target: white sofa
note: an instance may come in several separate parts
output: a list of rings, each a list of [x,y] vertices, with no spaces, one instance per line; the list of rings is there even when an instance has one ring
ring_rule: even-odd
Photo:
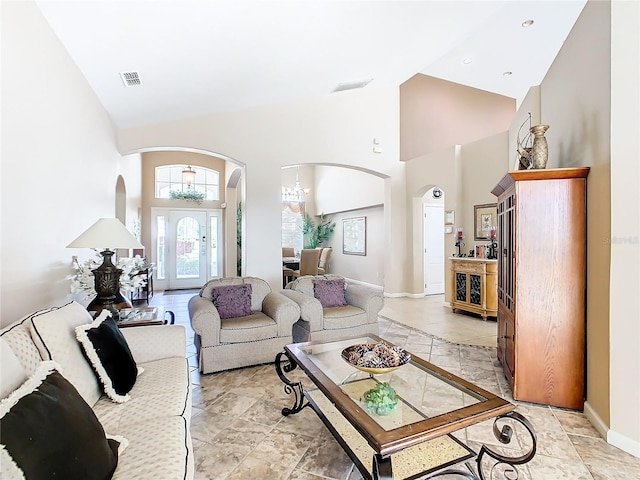
[[[130,399],[124,403],[115,403],[105,395],[95,374],[86,372],[91,368],[75,338],[75,325],[92,322],[92,318],[78,302],[72,302],[63,306],[36,312],[0,330],[2,348],[9,348],[17,358],[29,377],[43,360],[52,360],[61,365],[62,375],[72,384],[91,407],[107,434],[124,437],[129,443],[118,458],[118,463],[113,478],[144,480],[192,479],[194,475],[194,459],[190,432],[191,398],[189,366],[186,357],[186,334],[183,326],[147,326],[121,329],[140,372],[129,394]],[[42,325],[43,320],[53,327],[54,338],[37,339],[32,324],[35,318]],[[9,377],[11,373],[3,366],[2,376]]]

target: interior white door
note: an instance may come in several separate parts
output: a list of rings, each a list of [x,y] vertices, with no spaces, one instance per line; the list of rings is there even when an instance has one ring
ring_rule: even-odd
[[[437,205],[423,204],[424,218],[424,268],[425,288],[424,293],[427,295],[442,294],[445,290],[444,259],[444,205]]]

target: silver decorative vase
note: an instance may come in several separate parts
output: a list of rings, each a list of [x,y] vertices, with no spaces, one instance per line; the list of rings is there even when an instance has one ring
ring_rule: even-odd
[[[530,132],[534,135],[531,154],[532,163],[534,169],[545,169],[548,159],[548,144],[544,135],[549,127],[548,125],[535,125],[530,128]]]

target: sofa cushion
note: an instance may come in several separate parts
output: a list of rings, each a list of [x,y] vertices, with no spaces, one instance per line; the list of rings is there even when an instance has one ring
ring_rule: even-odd
[[[366,312],[362,309],[358,307],[349,305],[343,307],[325,308],[323,311],[323,319],[324,329],[341,329],[363,325],[369,323],[369,322]]]
[[[27,378],[27,374],[19,361],[4,338],[0,336],[0,399],[4,398],[21,385]]]
[[[137,373],[137,367],[127,343],[116,323],[110,315],[109,310],[103,310],[93,323],[79,326],[75,329],[77,338],[90,362],[104,387],[104,391],[110,399],[122,404],[130,399],[128,393],[136,382]]]
[[[207,282],[200,290],[199,295],[207,299],[212,299],[212,289],[220,286],[249,284],[252,288],[251,299],[251,311],[261,311],[263,302],[267,294],[272,292],[270,285],[263,279],[255,277],[227,277],[229,278],[214,279]]]
[[[251,284],[242,284],[240,285],[233,285],[217,286],[212,289],[212,301],[218,312],[221,319],[233,318],[246,316],[251,314],[251,299],[252,289]]]
[[[273,319],[261,312],[256,312],[249,316],[237,318],[222,320],[220,334],[220,343],[242,343],[262,340],[270,338],[278,337],[278,328],[277,324]]]
[[[32,338],[30,329],[33,316],[38,315],[55,309],[54,308],[35,312],[2,329],[0,335],[7,343],[22,365],[28,375],[33,374],[43,359]]]
[[[346,306],[347,304],[345,297],[345,280],[341,278],[339,279],[334,279],[330,280],[326,279],[313,279],[314,289],[314,297],[318,299],[324,308]]]
[[[105,395],[94,405],[93,409],[106,431],[126,435],[122,433],[124,427],[130,424],[148,422],[152,424],[159,418],[171,416],[182,416],[189,419],[191,412],[191,400],[189,382],[189,369],[188,360],[184,357],[171,357],[138,364],[144,368],[144,373],[138,377],[135,384],[129,394],[131,399],[125,403],[116,403],[112,401]],[[127,437],[131,444],[133,439]]]
[[[88,311],[78,303],[74,301],[61,307],[47,311],[33,316],[30,328],[31,336],[43,359],[56,361],[62,368],[61,372],[75,387],[89,405],[94,405],[101,395],[102,391],[95,373],[84,355],[75,335],[75,327],[91,323],[92,318]]]
[[[188,418],[165,416],[150,421],[132,422],[123,426],[119,433],[129,440],[129,445],[119,458],[118,467],[112,480],[137,480],[194,479],[193,450]]]
[[[104,430],[94,413],[70,382],[56,370],[60,367],[54,362],[48,361],[43,363],[25,383],[0,403],[0,428],[2,432],[2,443],[13,462],[6,462],[9,468],[17,466],[28,479],[53,478],[110,479],[117,466],[119,441],[107,439]]]

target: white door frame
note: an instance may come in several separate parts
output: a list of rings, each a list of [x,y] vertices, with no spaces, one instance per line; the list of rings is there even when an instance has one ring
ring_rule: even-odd
[[[204,245],[200,244],[204,251],[203,257],[204,269],[203,276],[197,279],[176,281],[171,279],[171,270],[175,268],[173,253],[170,249],[169,241],[165,247],[164,253],[165,259],[165,272],[156,267],[154,274],[154,283],[157,289],[162,290],[177,288],[199,288],[210,279],[224,277],[223,250],[224,245],[223,228],[223,213],[221,209],[203,209],[173,208],[151,207],[151,255],[147,255],[158,267],[160,263],[158,257],[158,228],[157,217],[162,215],[165,219],[166,236],[173,230],[169,224],[171,212],[192,212],[196,214],[205,216],[205,226]],[[216,261],[218,268],[217,275],[213,276],[211,272],[212,259],[211,254],[211,235],[209,235],[212,217],[218,217],[217,241],[215,251],[217,255]]]

